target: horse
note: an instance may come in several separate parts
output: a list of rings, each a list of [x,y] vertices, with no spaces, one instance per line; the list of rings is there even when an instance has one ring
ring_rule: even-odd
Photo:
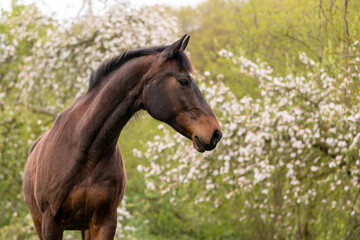
[[[192,66],[184,51],[191,37],[185,34],[182,38],[168,45],[126,51],[101,64],[91,75],[87,92],[56,117],[52,127],[34,142],[30,149],[23,177],[23,192],[25,201],[29,209],[39,238],[46,240],[62,239],[63,230],[80,230],[84,239],[114,239],[117,223],[117,209],[124,195],[126,182],[125,168],[118,144],[118,139],[122,129],[135,113],[141,110],[147,111],[152,117],[169,125],[178,132],[192,141],[194,148],[200,152],[209,151],[215,148],[222,136],[221,128],[215,115],[203,96],[191,74]]]

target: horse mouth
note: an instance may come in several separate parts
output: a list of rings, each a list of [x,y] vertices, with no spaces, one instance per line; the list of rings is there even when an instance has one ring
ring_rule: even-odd
[[[208,144],[206,144],[197,136],[195,136],[194,139],[194,144],[193,142],[194,147],[197,151],[202,153],[206,151],[210,151],[214,149],[215,147],[216,146],[212,146]]]
[[[194,147],[197,151],[201,152],[205,152],[205,148],[201,141],[198,137],[199,136],[195,136],[194,139],[195,139],[194,143]]]

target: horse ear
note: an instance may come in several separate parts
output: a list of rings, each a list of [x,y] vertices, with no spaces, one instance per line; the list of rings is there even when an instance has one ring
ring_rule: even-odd
[[[185,50],[188,44],[190,37],[188,34],[185,39],[184,38],[181,48],[182,52],[183,51]]]
[[[189,35],[185,34],[183,37],[172,44],[165,49],[162,54],[163,55],[168,59],[169,59],[175,56],[175,54],[179,52],[180,50],[184,50],[187,44],[188,40],[187,39],[186,45],[184,45],[185,41],[184,43],[185,38]]]

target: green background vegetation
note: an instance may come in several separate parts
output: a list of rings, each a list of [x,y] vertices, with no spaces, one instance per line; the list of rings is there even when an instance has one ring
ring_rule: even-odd
[[[221,49],[226,49],[255,61],[267,62],[275,71],[282,74],[299,73],[305,70],[303,65],[298,62],[299,53],[304,52],[311,58],[321,63],[322,67],[329,72],[338,73],[343,66],[347,66],[350,43],[360,36],[360,1],[352,0],[250,0],[246,1],[208,0],[194,8],[168,9],[179,18],[180,32],[186,32],[192,36],[188,49],[194,67],[199,73],[210,72],[210,77],[223,73],[225,83],[237,97],[250,96],[254,98],[261,98],[257,82],[253,79],[238,73],[237,66],[229,60],[220,57],[218,53]],[[126,226],[133,226],[135,231],[127,234],[127,239],[272,239],[271,230],[272,226],[257,222],[250,222],[245,225],[239,225],[232,217],[232,213],[241,207],[236,200],[230,201],[215,210],[211,204],[198,206],[185,202],[174,209],[167,197],[149,196],[145,194],[146,185],[142,173],[136,170],[139,164],[147,165],[146,158],[135,158],[131,150],[135,148],[146,151],[146,141],[151,141],[155,135],[162,135],[157,128],[158,122],[143,113],[139,118],[130,122],[122,132],[119,142],[126,165],[128,180],[126,195],[126,207],[132,217],[123,221]],[[6,100],[0,97],[0,239],[28,239],[34,237],[32,222],[21,194],[22,174],[30,144],[29,139],[39,136],[51,126],[53,119],[53,112],[41,112],[26,105],[18,104],[19,94],[13,87],[17,80],[24,57],[31,55],[32,46],[37,39],[30,39],[20,43],[13,58],[4,60],[0,67],[0,92],[6,93]],[[0,19],[0,33],[10,36],[15,33],[10,31],[18,26],[9,25],[7,19],[21,16],[29,7],[15,3],[11,12],[4,12]],[[315,239],[312,233],[297,234],[289,235],[287,239]],[[34,26],[26,30],[38,38],[42,37],[43,29]],[[338,239],[356,239],[359,235],[359,222],[355,230],[357,234],[348,236],[341,235]],[[346,224],[340,215],[331,217],[340,226]],[[316,239],[332,239],[324,236],[319,235]],[[310,216],[302,222],[306,224],[311,221]],[[0,55],[3,54],[3,46],[0,41]],[[69,238],[80,235],[70,233]]]

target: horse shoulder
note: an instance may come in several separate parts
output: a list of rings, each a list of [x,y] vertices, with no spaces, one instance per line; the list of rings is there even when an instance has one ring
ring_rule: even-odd
[[[72,124],[70,112],[71,108],[69,108],[60,114],[59,114],[52,127],[47,133],[35,142],[30,151],[33,156],[31,157],[36,166],[34,187],[36,199],[42,212],[49,208],[52,214],[55,216],[62,203],[67,196],[70,190],[78,180],[79,175],[80,161],[83,157],[81,152],[77,150],[76,143],[73,138],[73,134],[74,128]]]

